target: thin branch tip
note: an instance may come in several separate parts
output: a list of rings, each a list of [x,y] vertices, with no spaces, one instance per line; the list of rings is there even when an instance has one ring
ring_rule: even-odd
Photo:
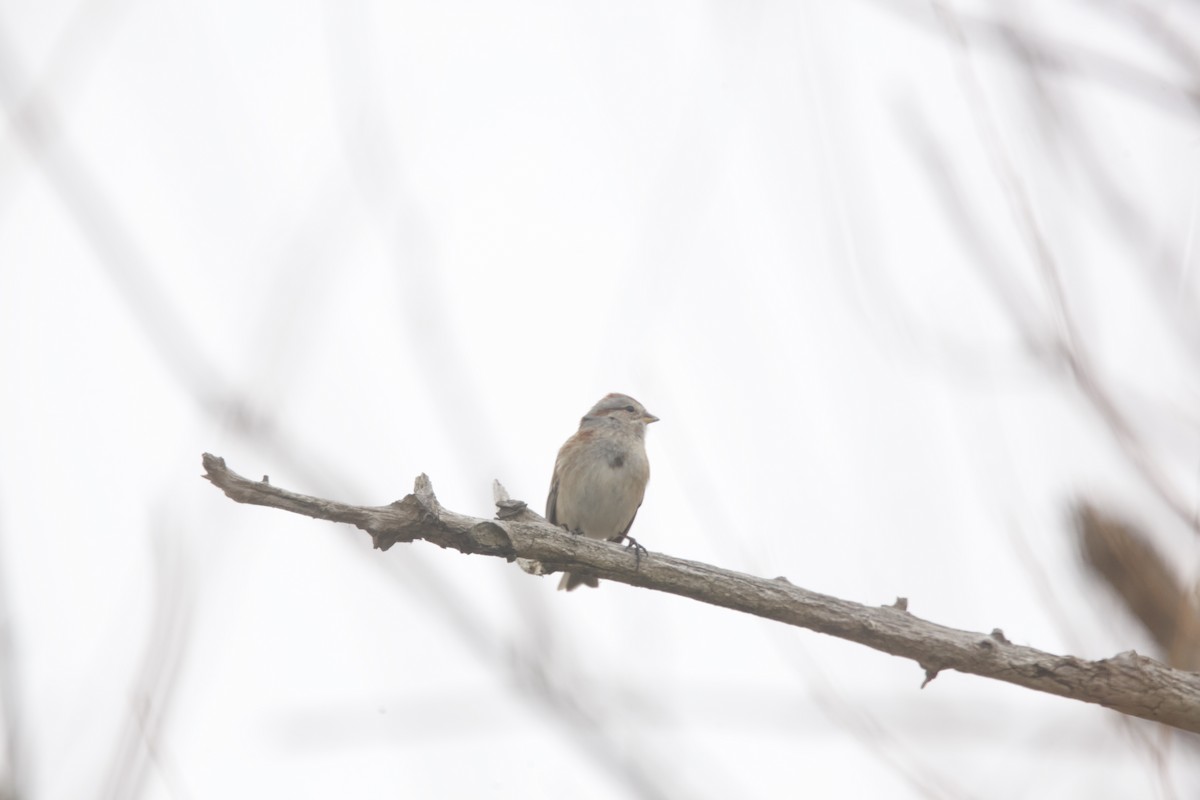
[[[414,481],[414,490],[413,494],[421,505],[432,513],[438,513],[442,508],[439,503],[433,490],[431,479],[425,473],[421,473]]]

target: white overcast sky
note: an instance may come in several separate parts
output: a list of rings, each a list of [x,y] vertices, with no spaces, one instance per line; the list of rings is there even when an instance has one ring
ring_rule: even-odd
[[[374,553],[362,532],[229,501],[199,478],[202,451],[287,489],[378,505],[402,497],[424,471],[447,508],[488,517],[493,478],[540,511],[557,448],[604,392],[629,392],[662,419],[647,435],[653,478],[633,532],[646,546],[874,605],[905,596],[919,617],[1089,659],[1155,646],[1078,564],[1067,504],[1089,496],[1145,525],[1185,580],[1198,576],[1198,542],[1048,353],[1058,313],[1029,219],[1059,272],[1074,326],[1169,492],[1193,509],[1200,494],[1200,271],[1194,268],[1200,145],[1200,14],[1186,2],[945,3],[944,14],[921,2],[197,2],[0,0],[0,604],[6,624],[0,690],[20,798],[779,798],[1176,798],[1200,793],[1195,744],[1093,707],[951,672],[921,690],[917,665],[823,636],[616,584],[565,595],[513,565],[416,544]],[[1005,43],[1004,25],[1030,34],[1054,65],[1030,70]]]

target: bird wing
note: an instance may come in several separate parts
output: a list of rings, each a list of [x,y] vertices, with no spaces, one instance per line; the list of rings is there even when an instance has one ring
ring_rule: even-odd
[[[628,523],[619,535],[613,537],[608,541],[617,542],[621,542],[628,538],[628,532],[631,528],[633,523],[636,518],[637,512],[640,508],[642,502],[639,502],[638,506],[635,510]]]
[[[556,503],[559,484],[557,470],[552,480],[552,484],[548,495],[545,516],[548,522],[554,525],[558,525],[556,509]]]

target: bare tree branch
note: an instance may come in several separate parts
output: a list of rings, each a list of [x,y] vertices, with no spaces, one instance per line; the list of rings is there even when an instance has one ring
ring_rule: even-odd
[[[1105,706],[1121,712],[1193,732],[1200,732],[1200,674],[1179,671],[1131,651],[1098,661],[1056,655],[1010,643],[998,628],[989,635],[959,630],[922,620],[907,612],[904,600],[890,606],[871,607],[798,588],[784,578],[764,579],[658,553],[637,556],[625,548],[568,534],[543,520],[518,501],[501,502],[500,519],[490,520],[459,514],[440,507],[427,476],[418,476],[413,493],[387,506],[364,507],[298,494],[240,476],[227,468],[223,459],[203,454],[204,477],[237,502],[277,508],[321,519],[352,524],[368,532],[377,548],[386,550],[396,543],[423,540],[468,554],[480,554],[538,563],[543,574],[565,569],[586,571],[604,579],[669,593],[824,633],[915,661],[925,670],[927,684],[944,668],[988,677],[1051,694]]]

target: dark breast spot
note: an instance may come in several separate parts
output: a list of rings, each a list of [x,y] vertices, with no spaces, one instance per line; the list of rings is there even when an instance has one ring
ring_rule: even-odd
[[[617,469],[623,467],[624,463],[624,457],[621,455],[617,455],[609,457],[609,464],[610,468]]]

